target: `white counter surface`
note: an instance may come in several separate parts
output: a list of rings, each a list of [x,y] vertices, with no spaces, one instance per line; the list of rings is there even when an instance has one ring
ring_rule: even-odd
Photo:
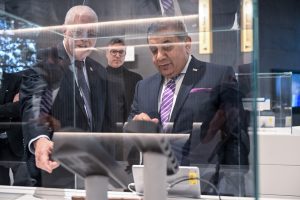
[[[63,189],[48,188],[28,187],[4,186],[0,186],[0,200],[42,200],[40,199],[47,200],[71,200],[71,196],[85,196],[85,190]],[[113,192],[109,191],[108,194],[109,199],[118,200],[142,200],[143,198],[132,193],[126,192]],[[269,197],[260,198],[260,199],[267,200],[277,199],[286,200],[297,199],[292,197],[283,197],[271,196]],[[255,198],[230,197],[226,197],[222,196],[221,198],[224,200],[251,200]],[[213,196],[201,195],[201,199],[214,200],[219,198],[217,196]],[[167,198],[170,200],[175,200],[173,199],[182,200],[190,200],[192,199],[181,197],[176,197],[178,198],[172,197],[174,198]]]

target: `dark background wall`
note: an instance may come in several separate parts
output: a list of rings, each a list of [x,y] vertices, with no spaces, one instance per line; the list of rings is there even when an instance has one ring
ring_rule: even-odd
[[[300,71],[300,11],[299,13],[300,5],[300,0],[259,0],[259,23],[260,61],[259,72],[270,72],[275,69],[285,71],[293,70]],[[300,108],[293,108],[293,125],[300,125]]]
[[[42,26],[50,26],[63,24],[65,14],[69,8],[75,5],[84,4],[88,5],[93,8],[98,15],[101,22],[152,17],[161,17],[161,13],[159,0],[66,0],[8,0],[2,0],[5,5],[5,11],[35,24]],[[236,17],[236,13],[239,12],[240,0],[213,0],[212,6],[213,19],[212,23],[213,31],[213,43],[214,53],[211,55],[200,55],[198,41],[198,21],[197,17],[191,20],[186,21],[187,27],[194,42],[192,50],[194,56],[202,60],[227,65],[236,66],[244,62],[241,58],[239,47],[239,30],[231,30]],[[122,36],[129,45],[146,45],[147,41],[145,37],[147,28],[146,23],[131,27],[122,25],[115,27],[100,28],[101,33],[97,43],[97,47],[103,48],[112,36]],[[153,66],[149,49],[144,46],[135,49],[136,62],[125,63],[129,68],[139,73],[145,77],[156,73],[156,69]],[[61,36],[50,33],[39,32],[37,44],[39,49],[51,46],[62,40]],[[177,0],[182,14],[185,15],[194,15],[198,14],[198,0]],[[103,50],[98,50],[93,53],[92,57],[104,65],[106,65],[106,61]]]
[[[260,72],[269,72],[273,69],[300,69],[300,0],[259,0],[259,18],[260,56]],[[158,6],[156,0],[123,0],[120,8],[120,1],[116,0],[105,1],[85,0],[41,0],[37,1],[33,0],[0,0],[1,8],[10,13],[42,26],[57,25],[62,24],[67,10],[74,5],[82,4],[84,2],[94,8],[102,21],[108,21],[112,20],[141,18],[149,16],[159,16]],[[239,48],[239,38],[237,32],[227,33],[214,33],[214,55],[209,58],[202,56],[197,57],[214,62],[236,66],[249,61],[244,61],[240,59]],[[231,28],[235,12],[239,12],[240,0],[213,0],[213,7],[214,17],[213,26],[214,30],[228,30]],[[197,0],[179,0],[184,14],[197,14]],[[197,46],[195,46],[194,53],[198,51]],[[126,33],[121,31],[120,35]],[[197,29],[197,25],[193,29]]]
[[[270,72],[274,69],[281,70],[300,70],[300,0],[258,0],[259,12],[259,67],[258,72]],[[0,9],[39,25],[44,26],[59,25],[63,23],[65,14],[70,7],[80,4],[84,2],[95,10],[99,16],[100,21],[111,21],[161,16],[157,0],[62,0],[0,0]],[[251,53],[241,53],[240,48],[240,20],[239,16],[240,0],[213,0],[213,45],[214,53],[210,55],[200,55],[198,45],[198,23],[197,19],[190,20],[187,24],[193,40],[193,55],[201,60],[227,65],[233,66],[238,73],[239,65],[247,63],[251,63]],[[147,42],[145,37],[146,33],[146,23],[139,26],[133,26],[133,27],[121,25],[118,27],[104,29],[104,33],[98,38],[97,47],[103,48],[112,36],[122,36],[129,45],[145,45]],[[147,46],[135,48],[135,61],[126,63],[129,69],[137,72],[146,77],[156,73],[156,70],[152,63],[150,52]],[[51,33],[42,32],[38,33],[38,48],[44,48],[54,44],[62,40],[62,36]],[[197,14],[198,10],[198,0],[178,0],[183,14]],[[100,49],[92,53],[92,57],[102,64],[106,66],[105,51]],[[235,21],[237,24],[237,28],[232,28]]]
[[[300,70],[300,1],[298,0],[259,0],[259,26],[260,42],[260,67],[259,72],[270,72],[271,69],[284,69]]]

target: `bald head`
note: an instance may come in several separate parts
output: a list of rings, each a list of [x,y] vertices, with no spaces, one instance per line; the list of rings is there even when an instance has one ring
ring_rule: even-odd
[[[91,23],[98,22],[98,18],[97,15],[94,10],[87,6],[83,5],[77,5],[79,6],[75,6],[70,9],[69,10],[66,15],[64,24],[67,25],[77,24],[82,23]]]

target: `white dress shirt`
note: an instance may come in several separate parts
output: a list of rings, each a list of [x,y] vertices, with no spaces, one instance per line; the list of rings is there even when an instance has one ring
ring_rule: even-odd
[[[176,84],[175,91],[174,93],[172,106],[170,116],[172,115],[172,112],[178,95],[181,85],[186,73],[188,67],[191,60],[191,55],[190,55],[187,62],[185,66],[181,72],[178,78],[176,79],[175,84]],[[170,79],[165,79],[162,85],[159,93],[158,106],[158,112],[160,112],[160,108],[161,104],[163,91],[165,90],[167,84]]]

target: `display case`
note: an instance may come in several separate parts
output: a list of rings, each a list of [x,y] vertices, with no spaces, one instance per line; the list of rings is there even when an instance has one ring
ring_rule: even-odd
[[[253,98],[253,93],[249,90],[249,86],[251,78],[251,74],[243,73],[237,74],[240,85],[241,91],[243,91],[244,96],[243,101],[244,108],[249,111],[253,111],[253,102],[256,102],[256,107],[258,115],[257,119],[259,130],[259,132],[268,132],[272,133],[276,132],[281,134],[285,133],[290,135],[292,132],[292,72],[288,72],[284,73],[257,73],[257,98]]]
[[[12,3],[6,3],[0,13],[3,27],[0,31],[1,45],[1,68],[8,73],[20,71],[23,77],[20,92],[20,107],[22,115],[19,121],[22,125],[26,151],[25,158],[32,178],[37,180],[39,186],[47,187],[84,188],[83,181],[69,165],[88,165],[91,161],[82,156],[73,162],[64,163],[51,174],[43,171],[41,177],[39,171],[35,168],[34,153],[36,145],[32,141],[46,136],[51,140],[54,132],[68,132],[76,135],[76,132],[86,132],[87,138],[95,132],[128,132],[132,129],[123,129],[124,123],[137,119],[136,115],[146,113],[142,121],[152,118],[158,127],[152,129],[151,125],[140,126],[132,132],[148,133],[146,132],[185,134],[186,137],[170,141],[171,149],[180,165],[198,166],[200,173],[201,192],[205,195],[214,195],[258,197],[257,171],[256,122],[273,110],[275,118],[274,127],[288,127],[290,118],[287,101],[274,96],[272,86],[276,78],[270,78],[266,75],[258,75],[256,66],[251,63],[257,63],[255,34],[256,4],[250,0],[224,1],[202,0],[172,1],[167,8],[164,1],[106,1],[83,1],[98,14],[98,20],[93,19],[87,23],[70,22],[63,17],[76,2],[70,1],[63,6],[50,1],[48,3],[32,2],[29,10],[15,10]],[[124,139],[103,140],[99,141],[91,138],[90,143],[84,142],[85,147],[101,148],[128,176],[132,179],[132,164],[141,164],[140,145]],[[162,110],[164,82],[175,77],[178,79],[172,109],[166,129],[161,114]],[[249,71],[247,86],[242,81],[241,74],[236,75],[245,65]],[[262,101],[274,100],[268,109],[260,109]],[[61,148],[72,155],[71,146],[59,144]],[[272,75],[284,81],[288,80],[288,74]],[[84,64],[83,68],[77,66],[78,57],[73,55],[80,55]],[[259,109],[249,109],[244,104],[251,97],[251,106]],[[88,80],[86,86],[80,86],[82,78]],[[121,66],[113,67],[113,62],[122,62]],[[50,146],[47,152],[53,152],[57,147],[54,142],[54,150]],[[111,56],[119,60],[108,63]],[[136,74],[125,77],[128,70]],[[250,97],[241,89],[247,87]],[[176,24],[171,28],[163,28],[169,24]],[[83,69],[83,74],[79,77],[78,70]],[[167,14],[172,4],[172,15]],[[268,81],[270,87],[263,90]],[[117,37],[119,42],[111,43]],[[19,7],[27,6],[20,2]],[[19,62],[10,62],[11,58]],[[86,97],[85,91],[91,91]],[[155,27],[158,23],[162,27]],[[119,188],[109,188],[115,190]]]

